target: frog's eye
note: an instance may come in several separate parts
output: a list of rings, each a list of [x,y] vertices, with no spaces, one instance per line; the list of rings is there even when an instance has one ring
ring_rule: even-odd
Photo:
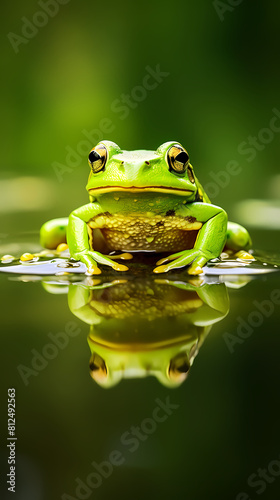
[[[103,383],[107,378],[108,372],[107,374],[107,369],[106,364],[103,358],[96,353],[93,353],[90,359],[89,367],[90,369],[90,374],[93,379],[97,382],[99,383]]]
[[[187,353],[183,352],[181,352],[171,360],[169,366],[168,373],[170,380],[174,381],[175,382],[182,382],[187,377],[190,367],[189,361],[188,358]]]
[[[170,171],[173,171],[179,174],[183,174],[186,172],[188,165],[189,160],[189,156],[187,152],[182,146],[178,144],[173,146],[168,150],[167,155],[168,162]]]
[[[95,147],[89,154],[88,161],[93,173],[97,173],[104,169],[106,163],[107,157],[107,150],[105,146],[101,144]]]

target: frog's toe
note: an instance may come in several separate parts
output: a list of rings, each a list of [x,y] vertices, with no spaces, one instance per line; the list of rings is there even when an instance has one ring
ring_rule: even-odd
[[[133,259],[133,255],[127,252],[121,254],[117,257],[120,259],[125,260],[129,260]]]
[[[199,251],[195,250],[187,250],[170,256],[166,259],[162,259],[156,264],[161,264],[164,262],[171,261],[164,265],[160,265],[154,269],[154,273],[159,273],[168,272],[169,270],[176,269],[188,266],[190,266],[188,269],[188,274],[193,275],[197,275],[203,272],[202,268],[210,257],[209,258],[204,255]]]
[[[184,256],[182,256],[178,258],[174,258],[172,255],[173,259],[172,262],[170,262],[164,265],[160,265],[156,267],[153,271],[155,273],[164,273],[174,269],[176,269],[184,267],[189,264],[191,260],[193,260],[191,256],[187,257],[183,255]],[[168,259],[171,260],[171,258]]]
[[[126,253],[123,253],[115,255],[109,255],[105,257],[107,257],[111,260],[120,260],[118,259],[125,260],[129,260],[133,259],[133,255],[129,253],[125,252]]]
[[[164,257],[166,258],[163,258],[157,261],[156,264],[158,266],[160,266],[165,263],[169,261],[169,257]]]
[[[113,268],[114,270],[119,271],[127,271],[128,267],[119,263],[104,255],[98,252],[91,251],[86,254],[84,254],[81,258],[81,260],[87,265],[88,269],[92,268],[92,270],[91,274],[100,274],[101,270],[98,268],[97,263],[103,265],[109,266]]]
[[[90,256],[86,255],[82,255],[81,257],[80,255],[80,261],[84,263],[86,265],[87,269],[87,275],[96,275],[101,274],[102,271],[98,268],[97,264]]]
[[[188,274],[193,275],[197,275],[203,273],[203,271],[202,267],[194,263],[193,265],[192,263],[188,269]]]
[[[126,271],[130,269],[126,266],[121,264],[116,263],[115,262],[113,266],[112,264],[112,268],[117,271]]]
[[[167,265],[162,265],[155,267],[153,270],[153,272],[157,274],[164,273],[169,271],[169,266]]]
[[[203,273],[203,269],[202,268],[207,262],[207,258],[202,256],[199,256],[195,259],[194,259],[188,269],[188,274],[193,275],[197,275]]]
[[[183,251],[177,254],[172,254],[174,255],[169,256],[168,260],[171,261],[164,265],[160,265],[159,267],[155,268],[154,272],[166,272],[170,270],[181,268],[186,266],[190,264],[195,258],[197,254],[197,252],[192,250],[186,250],[188,251]]]
[[[102,271],[96,266],[91,265],[87,267],[87,272],[86,274],[91,276],[92,275],[98,275],[102,273]]]
[[[182,251],[175,254],[172,254],[161,259],[156,262],[157,267],[158,266],[162,266],[161,265],[174,260],[180,257],[185,254],[186,251]]]

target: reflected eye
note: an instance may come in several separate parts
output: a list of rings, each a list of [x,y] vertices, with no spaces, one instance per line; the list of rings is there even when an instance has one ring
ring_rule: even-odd
[[[168,150],[167,155],[168,162],[170,171],[173,171],[177,173],[182,174],[186,172],[188,165],[189,160],[189,156],[187,152],[182,146],[178,144],[173,146]]]
[[[106,162],[107,158],[107,151],[104,145],[97,145],[89,154],[88,161],[93,173],[97,173],[104,169],[105,167]]]
[[[172,359],[171,359],[169,367],[168,374],[171,380],[175,382],[182,382],[187,377],[190,367],[190,366],[187,354],[182,352]]]
[[[90,374],[93,379],[97,382],[100,383],[104,382],[107,378],[107,369],[106,364],[103,358],[96,353],[93,353],[90,359],[89,367],[90,369]]]

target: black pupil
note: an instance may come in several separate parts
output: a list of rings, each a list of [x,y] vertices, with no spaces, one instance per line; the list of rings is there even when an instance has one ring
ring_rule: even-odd
[[[91,151],[89,155],[89,159],[90,163],[92,163],[96,162],[96,161],[101,159],[101,156],[95,151]]]
[[[184,164],[189,160],[189,157],[187,153],[185,152],[181,152],[176,156],[175,160],[181,163]]]
[[[94,371],[99,370],[99,366],[97,365],[93,362],[89,365],[91,371]]]
[[[183,373],[187,373],[189,369],[189,365],[188,365],[187,361],[184,361],[182,364],[176,367],[178,372]]]

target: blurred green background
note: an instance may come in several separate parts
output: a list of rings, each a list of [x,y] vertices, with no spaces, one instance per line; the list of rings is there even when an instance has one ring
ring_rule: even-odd
[[[241,1],[237,7],[230,7],[230,0],[219,2],[220,11],[216,3],[199,0],[195,2],[97,2],[69,0],[34,34],[29,24],[25,41],[6,36],[11,32],[22,37],[23,25],[45,20],[37,14],[43,10],[37,1],[22,2],[16,0],[2,6],[1,26],[2,36],[1,122],[0,247],[20,240],[20,234],[35,232],[35,241],[41,224],[47,219],[66,215],[89,200],[85,188],[88,175],[87,155],[90,141],[84,131],[94,139],[90,147],[103,138],[117,142],[123,149],[154,149],[167,140],[178,140],[187,148],[198,177],[215,203],[226,209],[230,217],[250,227],[257,247],[275,250],[279,249],[280,132],[271,131],[271,121],[280,107],[279,26],[280,4],[274,1]],[[196,361],[189,379],[180,389],[172,393],[153,380],[124,381],[109,393],[94,385],[88,374],[87,326],[77,321],[83,332],[26,388],[17,372],[18,364],[30,365],[31,349],[41,350],[48,340],[47,333],[63,331],[67,322],[73,320],[64,295],[54,296],[46,293],[39,283],[18,283],[1,276],[2,315],[1,320],[4,358],[3,399],[5,407],[7,385],[17,389],[19,482],[18,500],[59,499],[64,491],[74,494],[74,477],[84,478],[91,470],[91,460],[102,462],[117,445],[122,433],[151,415],[157,396],[164,400],[168,395],[180,408],[99,491],[94,498],[169,498],[173,495],[198,500],[208,498],[235,499],[239,491],[249,491],[246,482],[250,474],[279,456],[279,387],[278,338],[279,312],[275,312],[233,356],[229,354],[222,336],[225,331],[235,334],[238,314],[246,319],[254,307],[253,299],[265,300],[279,285],[278,277],[253,282],[240,290],[232,290],[230,316],[216,327]],[[167,73],[153,90],[142,91],[148,72],[147,67]],[[277,483],[269,487],[262,498],[277,499]],[[119,109],[123,95],[129,95],[130,103],[125,111]],[[257,146],[245,154],[250,137],[257,137]],[[229,174],[227,168],[231,161],[235,162],[238,175]],[[244,205],[247,200],[264,200],[264,205]],[[6,468],[6,449],[1,455]],[[274,125],[280,127],[280,117]]]
[[[46,218],[65,215],[88,200],[85,186],[88,174],[87,156],[89,148],[102,138],[113,140],[124,149],[155,149],[166,140],[178,140],[187,148],[199,179],[209,192],[213,202],[224,207],[232,218],[236,215],[234,207],[237,202],[249,198],[279,199],[280,188],[279,165],[280,149],[279,132],[261,132],[269,127],[275,108],[280,110],[279,94],[280,68],[278,62],[280,5],[276,2],[241,1],[237,7],[231,7],[229,2],[191,2],[175,1],[169,5],[159,2],[116,3],[109,0],[106,4],[72,0],[60,5],[41,1],[52,15],[39,16],[43,10],[35,0],[26,4],[18,1],[5,5],[2,17],[2,53],[1,105],[2,133],[0,201],[1,233],[38,229]],[[143,81],[147,75],[147,65],[155,71],[157,67],[165,74],[153,89],[143,91]],[[237,161],[237,175],[224,174],[230,161]],[[251,153],[244,153],[250,136],[259,138]],[[121,104],[124,95],[129,96],[129,104]],[[152,78],[148,81],[151,86],[156,81]],[[279,117],[274,126],[280,127]],[[86,130],[93,140],[85,137]],[[21,179],[27,176],[36,179]]]

